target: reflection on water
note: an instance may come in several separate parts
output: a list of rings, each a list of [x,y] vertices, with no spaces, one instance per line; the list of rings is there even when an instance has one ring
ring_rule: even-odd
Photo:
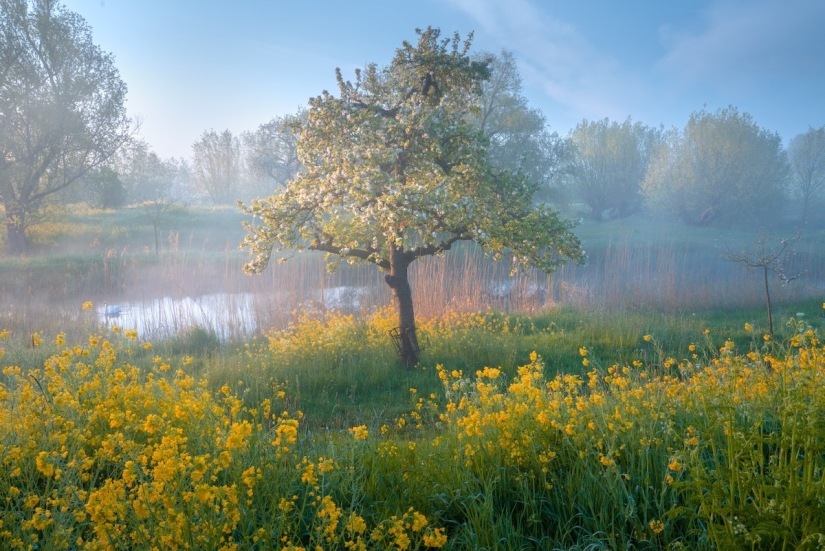
[[[194,297],[175,298],[165,297],[142,301],[120,303],[116,305],[105,305],[97,309],[98,320],[102,323],[112,325],[116,324],[123,328],[135,328],[144,339],[165,338],[180,334],[193,327],[200,327],[214,332],[223,340],[254,333],[257,328],[256,318],[254,314],[254,295],[250,293],[217,293]],[[118,310],[112,306],[119,306]]]
[[[271,297],[259,296],[253,293],[216,293],[199,296],[178,298],[165,297],[139,301],[129,301],[99,306],[96,312],[99,323],[137,329],[142,339],[153,339],[174,337],[195,326],[214,332],[221,340],[227,340],[248,337],[260,328],[265,329],[268,325],[259,321],[263,316],[261,310],[271,306]],[[312,311],[327,310],[354,312],[369,306],[365,301],[371,294],[367,287],[340,286],[323,290],[317,297],[299,304],[299,309]]]

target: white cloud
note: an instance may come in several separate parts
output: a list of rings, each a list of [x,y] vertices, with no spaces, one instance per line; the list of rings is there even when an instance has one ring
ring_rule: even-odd
[[[704,15],[705,27],[698,32],[693,33],[663,28],[660,34],[668,52],[657,65],[660,70],[676,82],[717,82],[721,84],[736,85],[755,82],[774,77],[797,77],[809,72],[825,70],[825,62],[822,54],[825,49],[822,25],[825,20],[825,3],[820,0],[764,0],[759,2],[725,1],[711,6]]]
[[[634,110],[628,104],[645,95],[645,87],[619,60],[593,46],[574,26],[550,16],[529,0],[451,0],[453,4],[476,20],[483,31],[516,55],[526,83],[532,87],[541,89],[550,98],[568,111],[568,123],[574,123],[583,118],[624,118]]]

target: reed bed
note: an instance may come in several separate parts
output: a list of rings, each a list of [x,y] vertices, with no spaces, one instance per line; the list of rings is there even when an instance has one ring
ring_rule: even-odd
[[[77,306],[84,301],[132,306],[142,312],[133,323],[146,338],[167,338],[196,326],[225,340],[239,342],[270,328],[285,329],[303,311],[368,314],[391,303],[390,292],[377,268],[342,266],[332,274],[326,270],[322,254],[294,254],[285,264],[274,263],[261,276],[243,276],[244,252],[235,248],[243,235],[240,213],[230,209],[174,208],[161,225],[163,236],[159,254],[154,253],[154,232],[140,209],[100,212],[75,205],[35,228],[33,239],[42,252],[32,257],[0,258],[0,324],[23,333],[84,335],[106,319],[81,312]],[[746,248],[754,236],[747,228],[721,231],[708,228],[684,228],[676,223],[641,218],[600,224],[587,222],[577,229],[589,254],[586,266],[566,265],[550,277],[533,269],[510,276],[507,262],[494,262],[472,245],[462,244],[442,257],[421,259],[410,268],[418,319],[436,318],[446,311],[471,312],[537,313],[547,308],[567,306],[590,311],[681,312],[724,311],[761,306],[765,298],[759,274],[721,259],[723,250]],[[777,306],[822,295],[825,291],[825,255],[821,247],[823,230],[812,228],[803,235],[785,272],[802,276],[787,287],[774,280],[772,291]]]
[[[322,255],[302,254],[283,264],[274,264],[261,276],[247,276],[242,273],[243,253],[226,247],[220,253],[190,249],[164,251],[161,255],[110,250],[97,257],[39,258],[3,261],[4,273],[16,273],[0,289],[0,323],[21,332],[41,331],[52,335],[62,330],[82,335],[103,319],[92,320],[78,310],[79,299],[131,306],[138,312],[130,321],[147,338],[166,338],[197,325],[227,340],[240,341],[269,328],[286,328],[300,311],[339,311],[366,314],[391,303],[392,298],[380,272],[372,266],[357,267],[343,266],[333,273],[327,272]],[[722,261],[717,248],[670,242],[640,243],[622,240],[591,252],[585,266],[566,265],[550,277],[533,269],[510,276],[507,264],[493,261],[469,245],[442,257],[421,259],[413,265],[411,275],[417,316],[424,321],[447,311],[470,312],[491,309],[507,313],[536,313],[549,307],[569,306],[587,310],[599,310],[692,312],[757,307],[764,303],[764,292],[759,274],[742,266]],[[802,277],[784,287],[775,279],[771,290],[776,306],[825,293],[825,254],[809,241],[789,268]]]

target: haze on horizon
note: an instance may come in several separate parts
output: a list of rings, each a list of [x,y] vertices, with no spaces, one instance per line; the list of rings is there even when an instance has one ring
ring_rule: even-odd
[[[513,51],[523,78],[525,96],[544,113],[551,128],[563,135],[583,119],[632,119],[650,125],[683,126],[691,112],[704,108],[711,111],[731,105],[751,114],[760,126],[779,133],[786,143],[796,135],[825,122],[825,32],[825,3],[815,0],[701,1],[621,4],[602,0],[544,3],[534,0],[435,0],[389,5],[373,0],[318,5],[251,1],[233,3],[147,0],[136,4],[117,0],[65,0],[66,7],[80,14],[92,28],[95,43],[115,56],[115,63],[129,88],[127,105],[131,116],[142,120],[141,135],[161,157],[190,157],[193,144],[205,130],[252,131],[275,116],[293,113],[324,89],[335,90],[334,69],[339,66],[347,77],[370,61],[385,65],[403,40],[414,40],[416,27],[435,26],[446,34],[475,32],[473,51]]]

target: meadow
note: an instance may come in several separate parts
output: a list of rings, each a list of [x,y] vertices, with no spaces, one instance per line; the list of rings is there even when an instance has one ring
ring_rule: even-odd
[[[654,222],[582,225],[581,230],[590,258],[588,266],[568,267],[552,278],[531,272],[508,280],[502,268],[468,249],[418,265],[415,280],[423,362],[413,370],[400,370],[388,332],[395,324],[386,291],[378,287],[350,311],[327,307],[322,288],[374,286],[380,276],[367,270],[343,269],[329,275],[318,257],[305,254],[259,278],[241,277],[235,212],[180,208],[164,228],[164,245],[156,256],[151,231],[139,214],[72,210],[39,230],[39,251],[28,258],[2,258],[0,336],[0,547],[14,549],[819,549],[825,547],[825,349],[820,338],[825,315],[817,234],[804,237],[792,267],[807,274],[787,287],[775,286],[775,335],[767,334],[759,277],[719,258],[720,235],[702,231],[687,234]],[[173,338],[157,339],[96,315],[101,303],[140,293],[196,295],[217,290],[256,293],[257,330],[220,337],[214,327],[186,326]],[[752,234],[726,231],[723,246],[745,247]]]

